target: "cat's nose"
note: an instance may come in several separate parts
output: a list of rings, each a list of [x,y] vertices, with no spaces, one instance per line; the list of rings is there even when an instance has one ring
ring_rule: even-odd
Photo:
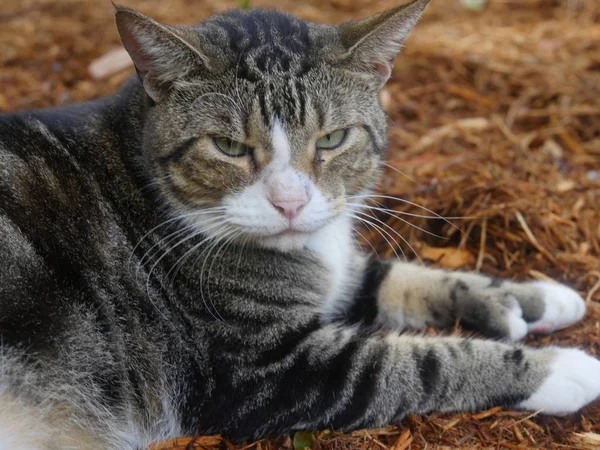
[[[285,217],[289,220],[294,219],[300,212],[307,202],[306,200],[302,199],[298,200],[279,200],[277,201],[271,200],[271,202],[276,209]]]

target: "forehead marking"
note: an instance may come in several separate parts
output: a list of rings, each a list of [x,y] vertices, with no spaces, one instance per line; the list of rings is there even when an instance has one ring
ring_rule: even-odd
[[[233,11],[220,15],[208,22],[209,26],[215,27],[225,33],[229,42],[229,51],[226,56],[232,61],[240,60],[239,69],[239,76],[254,82],[259,80],[266,74],[281,73],[288,73],[300,76],[308,70],[311,46],[309,28],[307,23],[293,16],[274,11],[252,10],[247,12]],[[220,33],[216,33],[212,38],[216,46],[221,47],[219,39]]]
[[[291,151],[289,142],[284,130],[279,120],[273,119],[272,138],[273,157],[272,162],[273,166],[284,166],[288,164],[290,160],[290,155]]]

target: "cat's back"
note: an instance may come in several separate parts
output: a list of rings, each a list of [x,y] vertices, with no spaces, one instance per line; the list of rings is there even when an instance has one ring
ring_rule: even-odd
[[[0,217],[4,223],[10,222],[36,249],[37,253],[48,253],[52,242],[61,241],[66,244],[89,227],[89,220],[98,215],[98,205],[102,202],[93,175],[82,161],[85,155],[86,139],[86,123],[82,118],[86,113],[86,108],[71,107],[66,109],[36,111],[0,116]]]
[[[67,109],[55,109],[0,115],[0,191],[2,195],[0,202],[0,209],[7,214],[17,205],[27,206],[27,201],[34,201],[36,197],[61,190],[65,193],[61,181],[70,179],[79,172],[76,153],[72,151],[77,145],[77,134],[83,134],[85,124],[81,117],[85,114],[85,110],[72,107]],[[71,194],[72,198],[78,197]]]
[[[86,105],[65,108],[0,115],[0,256],[0,325],[5,343],[43,341],[61,328],[62,316],[66,321],[78,299],[89,301],[95,296],[90,291],[89,273],[102,273],[102,267],[109,267],[110,257],[102,247],[116,239],[114,220],[89,161],[91,155],[88,147],[94,132],[90,125],[90,115],[94,112]]]

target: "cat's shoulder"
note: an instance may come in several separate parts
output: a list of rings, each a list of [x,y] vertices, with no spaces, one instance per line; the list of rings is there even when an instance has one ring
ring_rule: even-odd
[[[74,106],[69,108],[55,108],[20,112],[0,115],[0,151],[22,156],[41,150],[49,150],[54,145],[60,144],[61,138],[65,131],[83,127],[86,111],[85,107]]]

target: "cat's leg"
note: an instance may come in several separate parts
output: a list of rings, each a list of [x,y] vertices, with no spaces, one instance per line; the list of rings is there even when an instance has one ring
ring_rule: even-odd
[[[496,406],[536,411],[541,410],[547,414],[572,413],[597,398],[600,393],[600,361],[579,350],[555,348],[536,349],[494,341],[448,337],[426,337],[396,334],[367,336],[355,330],[328,325],[295,342],[289,336],[281,345],[285,350],[269,350],[269,357],[257,355],[257,365],[249,367],[247,375],[237,373],[241,368],[233,368],[232,380],[248,378],[262,390],[235,407],[236,419],[223,418],[235,425],[227,431],[241,437],[257,437],[257,433],[278,433],[292,429],[321,429],[329,427],[342,430],[379,426],[392,423],[411,413],[476,410]],[[235,402],[246,387],[242,384],[232,386],[223,402]],[[273,360],[273,354],[286,355]]]
[[[414,264],[392,262],[364,261],[363,287],[351,304],[347,305],[348,313],[354,320],[361,319],[355,312],[361,310],[369,312],[367,320],[382,326],[400,329],[421,329],[425,327],[449,328],[458,320],[465,328],[473,329],[491,337],[518,340],[530,332],[548,333],[579,321],[585,313],[585,302],[575,291],[561,284],[541,281],[518,283],[492,278],[483,275],[427,268]]]

